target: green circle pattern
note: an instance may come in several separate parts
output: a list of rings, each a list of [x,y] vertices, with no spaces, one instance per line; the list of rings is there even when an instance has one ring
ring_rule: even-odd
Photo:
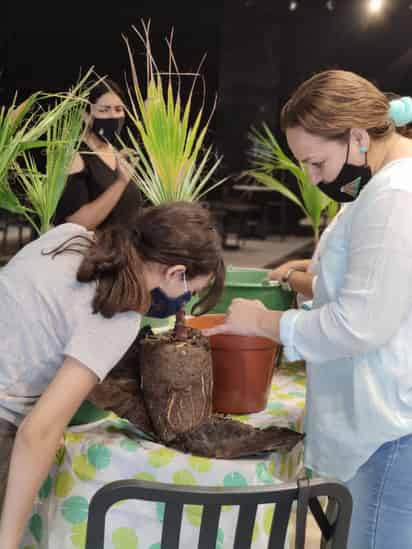
[[[175,484],[182,485],[193,486],[197,484],[196,480],[190,471],[186,470],[182,470],[180,471],[176,471],[173,475],[173,481]]]
[[[41,500],[45,500],[50,494],[52,487],[53,484],[52,479],[50,475],[49,474],[43,483],[39,491],[39,497]]]
[[[63,498],[67,497],[73,488],[75,483],[74,479],[72,477],[68,471],[63,471],[58,473],[55,481],[54,492],[57,497]]]
[[[92,480],[96,475],[96,467],[89,462],[88,456],[84,454],[81,454],[73,458],[73,470],[79,479],[85,481]]]
[[[169,465],[176,455],[176,452],[167,448],[159,448],[158,450],[149,451],[149,455],[148,459],[149,463],[152,467],[158,468],[163,467]]]
[[[43,532],[43,525],[41,516],[38,514],[34,514],[31,518],[29,522],[29,530],[32,535],[37,542],[40,543],[42,538]]]
[[[247,481],[243,475],[241,473],[237,472],[233,472],[226,475],[223,482],[225,487],[241,487],[246,486],[248,485]]]
[[[269,472],[266,464],[264,463],[258,463],[256,466],[256,476],[258,477],[259,481],[265,484],[273,484],[274,482],[274,477]]]
[[[270,534],[273,519],[274,513],[275,505],[271,505],[265,510],[263,520],[263,528],[267,536],[271,535]]]
[[[61,512],[63,516],[66,521],[72,524],[78,524],[83,522],[87,520],[88,512],[88,501],[84,497],[78,496],[73,496],[66,499],[63,503],[61,508]]]
[[[165,503],[163,502],[156,502],[156,515],[159,522],[163,522],[164,518],[165,508]]]
[[[89,462],[98,470],[102,470],[106,468],[110,465],[111,461],[111,454],[110,449],[106,446],[102,444],[96,444],[91,446],[88,450],[87,455]]]
[[[200,505],[185,505],[184,508],[187,521],[192,525],[196,527],[199,527],[201,523],[201,519],[203,510],[203,507]]]
[[[86,540],[87,522],[81,522],[83,523],[73,524],[71,531],[71,541],[73,545],[77,549],[84,549],[85,547]]]
[[[134,452],[139,448],[140,444],[136,441],[127,437],[126,437],[120,442],[120,447],[125,450],[130,452]]]
[[[190,456],[188,459],[189,466],[195,471],[201,473],[209,472],[210,471],[212,467],[212,463],[211,459],[203,457],[194,456]]]
[[[115,549],[138,549],[138,538],[135,531],[130,528],[121,527],[123,528],[118,528],[113,531],[112,538],[112,542]]]
[[[137,474],[133,477],[137,480],[150,481],[155,481],[156,479],[154,475],[150,473],[144,472],[142,472]]]
[[[218,529],[217,538],[216,549],[223,549],[224,535],[224,533],[222,529],[220,528]]]

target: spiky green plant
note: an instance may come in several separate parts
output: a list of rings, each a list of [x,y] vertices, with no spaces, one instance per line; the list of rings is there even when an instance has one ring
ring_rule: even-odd
[[[132,179],[148,200],[156,205],[166,202],[179,200],[196,201],[225,180],[213,182],[212,177],[222,159],[212,160],[212,146],[204,147],[204,141],[215,106],[214,105],[208,119],[204,121],[204,91],[202,106],[197,112],[193,112],[193,93],[199,74],[187,74],[183,76],[192,78],[191,90],[185,103],[181,100],[180,81],[183,75],[179,73],[172,49],[172,37],[167,42],[169,53],[169,66],[166,74],[159,71],[152,54],[149,36],[149,25],[143,24],[143,31],[133,28],[145,48],[146,54],[146,70],[147,80],[145,90],[141,88],[137,74],[137,69],[129,42],[125,37],[129,55],[132,78],[132,84],[128,86],[128,91],[131,107],[128,113],[133,128],[127,128],[132,151],[129,158],[134,170]],[[172,80],[177,82],[177,90],[173,89]]]
[[[315,241],[318,241],[322,216],[326,211],[329,220],[335,215],[339,206],[311,183],[305,167],[301,164],[296,164],[285,154],[267,125],[263,124],[263,131],[252,128],[249,134],[251,144],[250,155],[254,167],[245,173],[264,185],[278,192],[299,206],[309,221],[313,231]],[[300,193],[300,197],[274,176],[275,172],[280,170],[290,172],[297,181]]]
[[[24,216],[39,234],[48,230],[66,182],[70,164],[81,140],[83,114],[90,87],[86,83],[90,76],[91,69],[74,87],[70,92],[63,94],[49,94],[35,93],[17,108],[14,100],[10,108],[0,110],[0,207],[14,213]],[[46,168],[44,174],[38,167],[32,150],[39,147],[45,148]],[[42,109],[42,102],[51,99],[55,102],[47,109]]]

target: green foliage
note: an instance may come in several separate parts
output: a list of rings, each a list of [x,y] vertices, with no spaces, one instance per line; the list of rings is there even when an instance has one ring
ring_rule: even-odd
[[[249,135],[252,145],[250,151],[254,168],[245,172],[258,182],[278,192],[299,206],[310,222],[314,235],[315,240],[318,240],[322,216],[326,210],[329,220],[336,214],[339,205],[329,198],[311,183],[306,170],[303,165],[295,163],[285,154],[267,125],[263,124],[263,131],[252,128]],[[277,171],[287,171],[294,176],[298,184],[300,196],[291,191],[285,184],[277,179],[273,174]]]
[[[204,141],[214,107],[207,120],[204,120],[204,108],[205,90],[203,94],[203,104],[198,112],[194,112],[192,103],[194,87],[200,74],[182,74],[178,71],[172,48],[172,37],[167,42],[169,53],[169,67],[166,73],[160,72],[152,55],[149,34],[149,25],[143,24],[143,31],[133,28],[145,48],[147,81],[146,89],[142,91],[137,75],[137,71],[129,42],[125,39],[129,55],[132,77],[132,85],[127,86],[131,107],[128,113],[132,124],[132,129],[128,127],[128,134],[132,146],[129,157],[130,162],[134,170],[132,177],[137,186],[151,203],[156,205],[165,202],[180,200],[192,201],[197,200],[224,181],[212,182],[212,177],[222,159],[212,159],[212,146],[204,148]],[[186,102],[182,102],[180,90],[182,76],[192,78],[192,86]],[[173,89],[172,82],[173,78],[177,83],[177,90]]]
[[[90,88],[86,85],[91,70],[66,94],[52,94],[34,93],[18,107],[15,99],[7,110],[4,106],[0,110],[0,208],[22,215],[29,221],[39,234],[47,231],[66,183],[69,167],[81,141],[83,113]],[[33,150],[40,147],[44,150],[46,161],[45,173],[41,172],[33,155]],[[53,99],[53,104],[46,109],[42,104]]]

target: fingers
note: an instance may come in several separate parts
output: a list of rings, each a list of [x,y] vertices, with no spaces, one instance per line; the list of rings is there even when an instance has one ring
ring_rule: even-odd
[[[271,280],[278,280],[279,278],[279,271],[278,269],[274,269],[268,273],[268,279]]]
[[[213,328],[201,330],[202,334],[207,337],[209,337],[215,335],[226,333],[228,332],[226,324],[222,324]]]
[[[116,158],[118,172],[123,179],[128,182],[131,178],[133,173],[133,170],[129,163],[123,158],[122,159],[121,155],[117,155]]]

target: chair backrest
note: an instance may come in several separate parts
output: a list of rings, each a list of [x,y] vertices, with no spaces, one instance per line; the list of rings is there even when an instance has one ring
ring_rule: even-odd
[[[309,506],[322,534],[322,538],[329,549],[346,549],[348,532],[352,510],[352,498],[347,488],[341,483],[317,479],[309,481],[305,480],[294,483],[236,488],[204,487],[184,486],[134,480],[124,480],[111,482],[98,490],[90,501],[86,543],[86,549],[104,549],[105,514],[114,503],[121,500],[136,499],[165,503],[161,543],[161,549],[174,549],[179,547],[180,530],[184,505],[198,505],[203,506],[198,545],[198,549],[215,549],[216,545],[221,506],[240,506],[235,535],[234,549],[250,549],[258,504],[276,503],[267,549],[283,549],[286,539],[287,529],[294,500],[298,502],[296,521],[296,549],[304,549],[307,510]],[[318,499],[326,496],[329,498],[328,513],[324,512]]]

